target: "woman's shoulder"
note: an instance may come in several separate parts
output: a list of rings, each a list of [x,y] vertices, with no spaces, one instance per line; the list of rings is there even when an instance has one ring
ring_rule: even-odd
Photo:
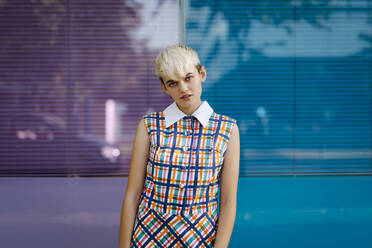
[[[148,112],[143,115],[141,121],[143,121],[144,124],[148,133],[150,133],[157,125],[160,119],[164,119],[163,114],[163,113],[158,111],[154,111],[152,112]]]
[[[219,114],[215,112],[213,112],[212,117],[211,115],[212,119],[217,120],[221,120],[221,121],[233,124],[236,124],[237,122],[237,120],[227,115],[223,114]]]
[[[149,112],[145,113],[142,117],[144,119],[148,119],[161,118],[165,117],[163,116],[163,112],[161,111],[152,111],[154,112]]]

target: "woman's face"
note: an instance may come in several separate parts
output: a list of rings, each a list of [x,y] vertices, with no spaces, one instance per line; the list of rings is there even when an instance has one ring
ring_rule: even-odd
[[[164,85],[161,83],[163,89],[165,93],[171,96],[178,106],[187,109],[189,109],[200,105],[201,101],[202,86],[201,85],[206,79],[206,71],[205,67],[201,67],[200,73],[195,66],[190,66],[190,68],[186,68],[177,78],[171,78],[167,76],[162,77]]]

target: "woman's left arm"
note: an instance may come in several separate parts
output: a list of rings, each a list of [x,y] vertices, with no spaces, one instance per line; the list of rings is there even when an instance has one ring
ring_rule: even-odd
[[[223,167],[221,171],[221,185],[220,196],[219,215],[218,224],[214,248],[227,248],[229,243],[235,220],[236,213],[237,191],[239,173],[240,143],[239,130],[237,125],[235,124],[233,128],[224,159],[224,163]]]

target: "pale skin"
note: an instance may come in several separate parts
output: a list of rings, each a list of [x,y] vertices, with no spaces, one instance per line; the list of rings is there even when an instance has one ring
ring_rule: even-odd
[[[149,138],[145,128],[143,118],[138,124],[134,141],[127,187],[122,207],[119,236],[119,248],[129,248],[131,236],[134,225],[137,208],[141,194],[143,190],[146,173],[146,168],[149,151]],[[218,224],[214,246],[216,248],[227,248],[229,243],[235,220],[236,213],[237,191],[239,171],[240,145],[239,129],[237,125],[234,125],[228,144],[224,159],[224,164],[221,173],[220,198],[220,208]],[[170,95],[177,104],[181,111],[190,116],[201,104],[200,100],[202,89],[201,84],[205,81],[207,76],[205,67],[201,67],[199,73],[196,67],[185,68],[184,73],[176,78],[170,78],[165,75],[162,77],[164,84],[161,82],[161,87],[166,94]],[[192,95],[187,99],[181,99],[185,95]]]

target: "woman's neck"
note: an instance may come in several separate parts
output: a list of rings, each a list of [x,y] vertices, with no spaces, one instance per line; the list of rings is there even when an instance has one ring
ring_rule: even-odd
[[[181,106],[176,103],[178,107],[181,111],[187,115],[190,115],[196,111],[202,103],[203,102],[199,100],[199,102],[193,105],[187,106]]]

